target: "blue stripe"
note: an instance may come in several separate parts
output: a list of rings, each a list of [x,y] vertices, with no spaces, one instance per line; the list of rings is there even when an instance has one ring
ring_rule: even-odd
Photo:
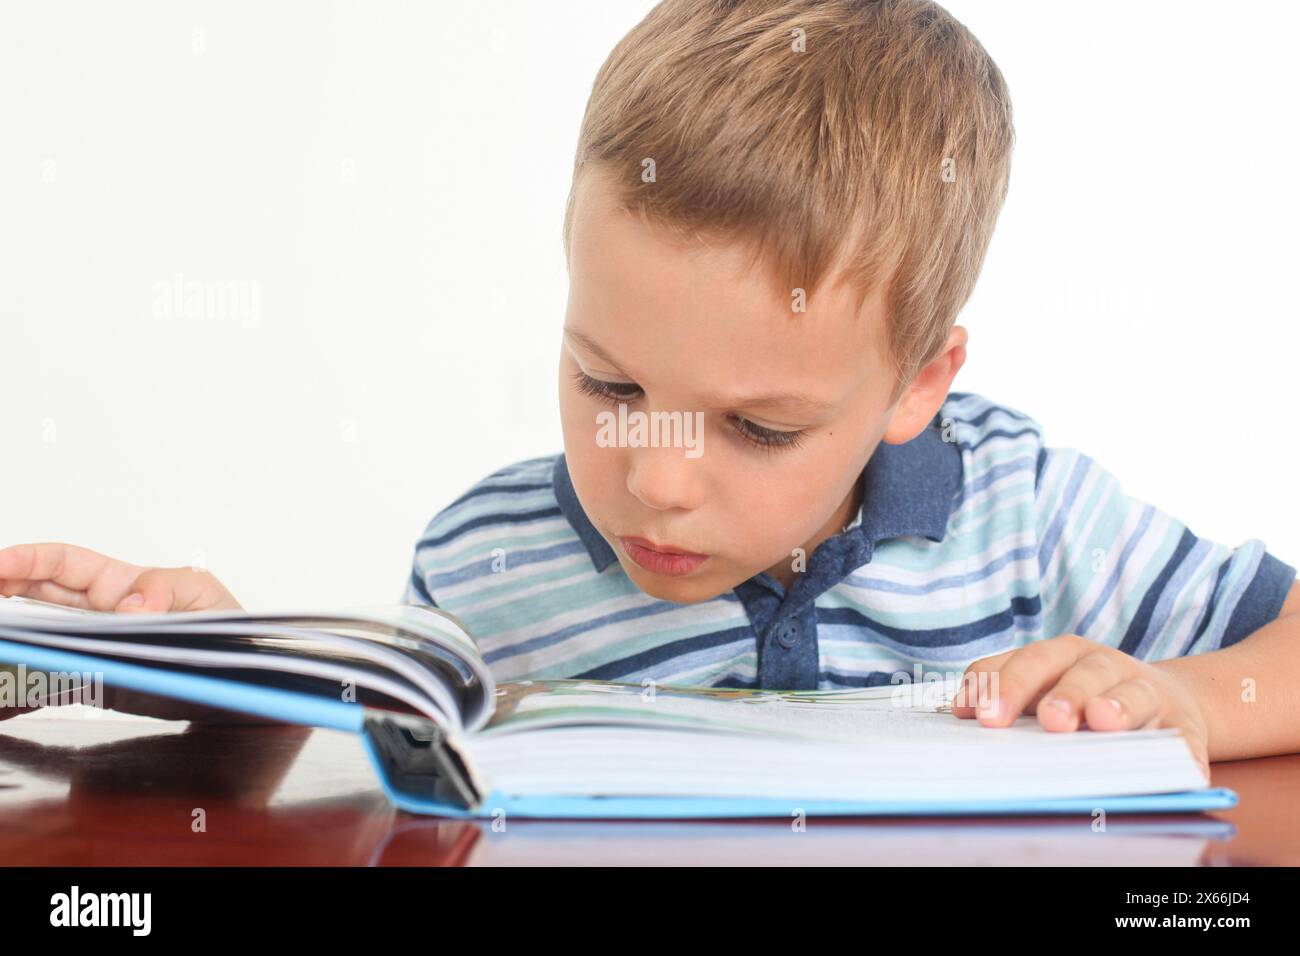
[[[978,620],[954,626],[925,629],[905,629],[882,624],[851,608],[816,608],[818,623],[858,627],[888,638],[906,647],[940,648],[967,644],[991,635],[1004,632],[1015,625],[1015,618],[1032,617],[1041,613],[1041,603],[1038,595],[1030,597],[1011,597],[1007,608]]]
[[[954,587],[963,587],[986,579],[1012,562],[1020,559],[1033,557],[1036,551],[1035,545],[1027,545],[1004,553],[976,571],[933,580],[920,585],[912,585],[872,578],[852,579],[851,583],[864,589],[890,593],[912,595],[931,594]]]
[[[1010,431],[998,429],[989,431],[981,434],[977,441],[970,444],[960,443],[968,452],[974,452],[990,441],[997,438],[1017,438],[1029,435],[1037,435],[1040,430],[1036,427],[1028,427],[1017,431]]]
[[[1079,635],[1087,637],[1086,633],[1118,586],[1118,582],[1131,555],[1150,527],[1156,510],[1148,505],[1143,508],[1142,516],[1137,527],[1122,551],[1098,598],[1080,623],[1078,629]]]
[[[1203,611],[1203,615],[1188,647],[1196,646],[1204,634],[1205,630],[1213,618],[1230,562],[1225,560],[1219,567],[1209,600]]]
[[[1029,459],[1024,456],[999,464],[987,470],[970,484],[970,493],[974,494],[986,488],[993,482],[1009,474],[1027,470]]]
[[[1069,477],[1059,506],[1050,526],[1040,542],[1039,557],[1040,575],[1044,574],[1051,558],[1056,552],[1065,524],[1082,484],[1090,462],[1087,458],[1080,456],[1076,461]]]
[[[537,650],[557,644],[584,632],[611,624],[641,619],[680,609],[680,605],[666,601],[656,601],[651,603],[580,622],[497,650],[484,655],[484,660],[489,664],[503,659]]]
[[[982,426],[992,414],[1001,414],[1014,419],[1025,421],[1031,421],[1028,415],[995,405],[991,405],[987,409],[968,419],[962,419],[954,415],[953,418],[958,421],[963,421],[968,425],[975,427]],[[948,398],[960,400],[970,397],[979,397],[966,393],[949,393]]]
[[[483,484],[477,485],[466,492],[449,504],[445,510],[450,510],[469,500],[487,495],[500,494],[508,494],[513,495],[528,492],[543,491],[551,488],[551,482],[545,482],[534,484],[513,485],[501,484]]]
[[[571,540],[561,544],[532,549],[522,548],[511,550],[505,549],[506,565],[504,571],[495,571],[492,566],[496,559],[490,554],[483,559],[471,562],[453,571],[440,572],[431,576],[434,589],[460,584],[490,575],[503,575],[515,568],[552,560],[583,551],[580,542]]]
[[[577,675],[578,679],[605,680],[618,680],[701,651],[740,642],[754,643],[755,637],[752,627],[746,626],[726,629],[711,633],[683,638],[650,648],[587,670]]]
[[[1148,589],[1124,636],[1119,645],[1119,649],[1136,657],[1140,645],[1146,634],[1154,610],[1168,583],[1197,542],[1197,537],[1185,528],[1175,550]]]
[[[417,569],[413,569],[410,578],[410,584],[412,589],[423,603],[433,606],[437,606],[426,585],[422,575]]]
[[[419,550],[439,547],[467,533],[480,527],[499,525],[516,525],[560,516],[561,512],[558,506],[529,512],[485,514],[475,518],[436,538],[422,538],[418,546]]]

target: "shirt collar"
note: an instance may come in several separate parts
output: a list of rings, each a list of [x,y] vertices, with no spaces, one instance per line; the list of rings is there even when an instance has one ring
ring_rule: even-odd
[[[960,449],[956,443],[945,439],[938,416],[915,438],[903,444],[880,443],[862,472],[863,502],[854,524],[835,538],[850,539],[844,544],[861,544],[860,548],[850,548],[851,553],[863,553],[868,561],[875,545],[885,539],[915,535],[939,542],[944,538],[952,507],[962,476]],[[614,550],[590,522],[578,499],[568,472],[565,454],[559,454],[553,469],[553,487],[560,509],[582,541],[598,574],[617,561]]]

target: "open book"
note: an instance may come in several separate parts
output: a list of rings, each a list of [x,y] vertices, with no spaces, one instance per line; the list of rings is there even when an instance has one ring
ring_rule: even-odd
[[[857,815],[1172,812],[1229,808],[1237,802],[1233,791],[1209,787],[1177,730],[1048,733],[1029,715],[1002,729],[955,718],[947,707],[957,683],[924,683],[840,691],[778,691],[664,687],[583,680],[521,681],[497,684],[461,621],[435,608],[406,606],[324,613],[211,612],[123,616],[71,610],[19,599],[0,599],[0,703],[9,707],[38,674],[46,687],[65,681],[105,684],[279,720],[359,733],[387,795],[405,811],[456,817],[655,818]]]

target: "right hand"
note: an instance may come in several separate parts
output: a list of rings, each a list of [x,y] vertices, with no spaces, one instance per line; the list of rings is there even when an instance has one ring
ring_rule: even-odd
[[[0,549],[0,595],[27,597],[56,604],[97,611],[115,611],[123,613],[216,610],[239,610],[240,606],[232,594],[211,573],[187,568],[144,568],[72,545],[48,543],[17,545]]]

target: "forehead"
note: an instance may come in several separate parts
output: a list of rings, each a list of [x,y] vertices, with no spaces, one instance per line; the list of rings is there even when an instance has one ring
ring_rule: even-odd
[[[583,177],[575,195],[569,254],[570,292],[567,325],[599,343],[619,367],[601,369],[626,374],[644,386],[705,381],[740,392],[765,392],[777,387],[813,394],[836,403],[869,378],[885,375],[884,320],[881,296],[872,293],[858,309],[852,290],[832,278],[817,290],[805,290],[805,311],[794,311],[795,290],[776,290],[746,244],[703,238],[686,241],[669,228],[648,222],[617,207],[610,187],[601,174]]]

